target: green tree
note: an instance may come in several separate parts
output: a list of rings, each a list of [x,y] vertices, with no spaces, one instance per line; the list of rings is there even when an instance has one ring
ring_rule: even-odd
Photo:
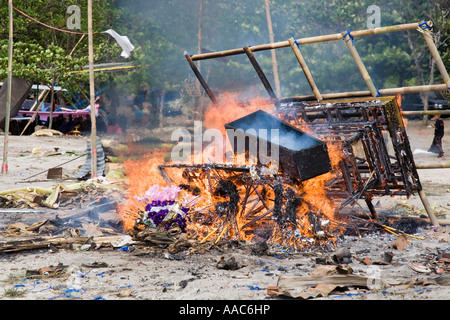
[[[67,12],[67,7],[74,4],[79,6],[81,10],[81,30],[74,31],[82,33],[87,31],[87,2],[71,0],[59,1],[31,0],[27,1],[14,1],[14,7],[31,17],[46,24],[45,26],[14,10],[14,35],[13,76],[22,77],[40,84],[51,85],[54,78],[57,83],[69,90],[68,99],[75,92],[79,90],[78,83],[84,84],[88,79],[87,74],[71,74],[70,71],[80,71],[88,62],[88,49],[87,36],[80,34],[58,31],[51,27],[67,30],[66,21],[69,16]],[[94,18],[94,32],[104,31],[112,27],[111,22],[115,20],[118,12],[115,8],[114,1],[99,0],[94,2],[93,14]],[[96,63],[109,62],[119,59],[121,50],[111,37],[101,33],[96,33],[94,43],[95,59]],[[1,19],[0,24],[0,78],[5,79],[7,70],[8,48],[8,19]],[[0,7],[0,16],[8,17],[8,1],[2,0]],[[99,83],[105,77],[99,76]]]

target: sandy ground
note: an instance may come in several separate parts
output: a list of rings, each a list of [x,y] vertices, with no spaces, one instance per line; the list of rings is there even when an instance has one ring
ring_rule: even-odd
[[[316,297],[322,300],[424,300],[431,299],[446,300],[450,299],[449,273],[439,274],[434,272],[422,273],[412,270],[409,263],[425,264],[443,252],[450,252],[449,226],[434,227],[428,226],[419,229],[415,235],[425,240],[411,238],[405,250],[397,250],[390,247],[396,236],[389,234],[375,234],[362,237],[346,236],[339,239],[334,250],[304,253],[279,251],[269,251],[261,256],[253,253],[251,244],[235,243],[215,248],[203,253],[190,254],[183,252],[173,255],[161,250],[145,250],[123,251],[107,247],[88,251],[63,249],[59,250],[45,249],[0,254],[0,300],[69,300],[73,299],[140,300],[278,300],[283,298],[269,296],[267,288],[276,285],[280,276],[306,276],[324,266],[317,261],[330,259],[335,253],[343,248],[348,248],[353,256],[348,265],[356,275],[367,276],[376,271],[377,279],[385,280],[394,279],[403,286],[382,285],[369,289],[351,289],[341,292],[334,291],[326,297]],[[0,177],[0,191],[31,186],[54,186],[56,181],[46,181],[46,170],[76,158],[76,154],[86,152],[86,140],[81,137],[23,137],[11,136],[9,140],[9,173]],[[429,200],[439,217],[450,219],[450,169],[420,169],[419,174]],[[448,138],[444,138],[445,156],[439,160],[435,154],[426,153],[433,136],[433,128],[423,126],[419,121],[409,121],[407,129],[416,164],[432,163],[441,164],[450,161],[450,120],[445,120]],[[413,196],[409,199],[384,197],[374,201],[379,211],[396,214],[402,210],[417,215],[424,212],[419,197]],[[358,261],[367,257],[373,261],[380,260],[386,251],[393,252],[393,262],[387,265],[366,265]],[[63,165],[63,175],[70,177],[85,160],[85,156]],[[217,263],[222,257],[226,260],[233,257],[240,267],[235,270],[219,269]],[[31,271],[50,267],[47,274],[35,278],[27,276]],[[45,156],[45,152],[53,152],[58,147],[59,155]],[[442,276],[447,277],[447,282],[436,283],[436,279]],[[53,273],[53,268],[59,265],[63,272]]]

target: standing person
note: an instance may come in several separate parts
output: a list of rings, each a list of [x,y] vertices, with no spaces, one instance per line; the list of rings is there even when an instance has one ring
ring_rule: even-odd
[[[435,121],[435,125],[434,138],[431,146],[429,150],[428,149],[429,152],[438,153],[438,158],[443,157],[444,154],[442,144],[442,139],[444,135],[444,123],[442,119],[440,119],[440,115],[435,115],[434,117]]]

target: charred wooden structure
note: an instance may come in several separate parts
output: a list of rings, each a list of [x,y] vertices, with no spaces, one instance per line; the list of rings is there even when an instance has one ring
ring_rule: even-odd
[[[285,99],[280,103],[280,107],[277,112],[281,119],[311,128],[315,135],[325,142],[336,143],[340,145],[342,157],[339,166],[340,173],[337,177],[328,183],[327,189],[331,197],[342,199],[342,207],[359,199],[364,199],[373,215],[377,215],[371,202],[372,196],[395,195],[409,196],[423,190],[420,181],[415,165],[408,138],[399,108],[394,97],[378,97],[376,98],[363,98],[332,101],[312,102],[299,101],[294,99]]]
[[[172,183],[170,169],[182,170],[182,176],[187,183],[181,186],[194,194],[206,189],[212,196],[218,196],[226,200],[215,203],[214,212],[225,220],[236,230],[242,231],[256,222],[269,218],[276,221],[281,228],[297,223],[295,213],[302,202],[302,182],[331,171],[334,177],[326,182],[325,188],[328,196],[340,208],[353,204],[360,199],[365,201],[374,218],[378,216],[371,199],[378,196],[408,196],[423,192],[410,147],[406,131],[396,99],[392,97],[378,97],[316,102],[307,102],[294,99],[282,99],[274,117],[262,111],[258,111],[225,125],[229,128],[245,130],[259,124],[265,128],[280,128],[280,123],[287,128],[280,130],[289,136],[292,130],[298,134],[297,138],[306,136],[314,141],[302,150],[293,150],[280,145],[280,166],[277,172],[264,173],[265,166],[222,164],[171,164],[159,166],[160,173],[168,183]],[[327,151],[326,144],[336,145],[339,150],[339,163],[332,168]],[[296,128],[307,127],[311,135]],[[237,219],[245,222],[237,227]],[[320,212],[314,212],[314,216],[320,216]],[[276,119],[276,125],[269,124]],[[214,213],[209,219],[214,221]]]

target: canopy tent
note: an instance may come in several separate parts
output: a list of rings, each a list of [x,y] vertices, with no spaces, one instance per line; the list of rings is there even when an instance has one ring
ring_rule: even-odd
[[[11,101],[10,116],[13,117],[17,114],[23,103],[28,96],[31,91],[33,84],[24,79],[15,77],[12,77],[12,81],[11,85],[12,89],[11,96]],[[2,83],[2,87],[0,90],[0,129],[5,130],[6,109],[7,81],[4,81],[5,85]]]

